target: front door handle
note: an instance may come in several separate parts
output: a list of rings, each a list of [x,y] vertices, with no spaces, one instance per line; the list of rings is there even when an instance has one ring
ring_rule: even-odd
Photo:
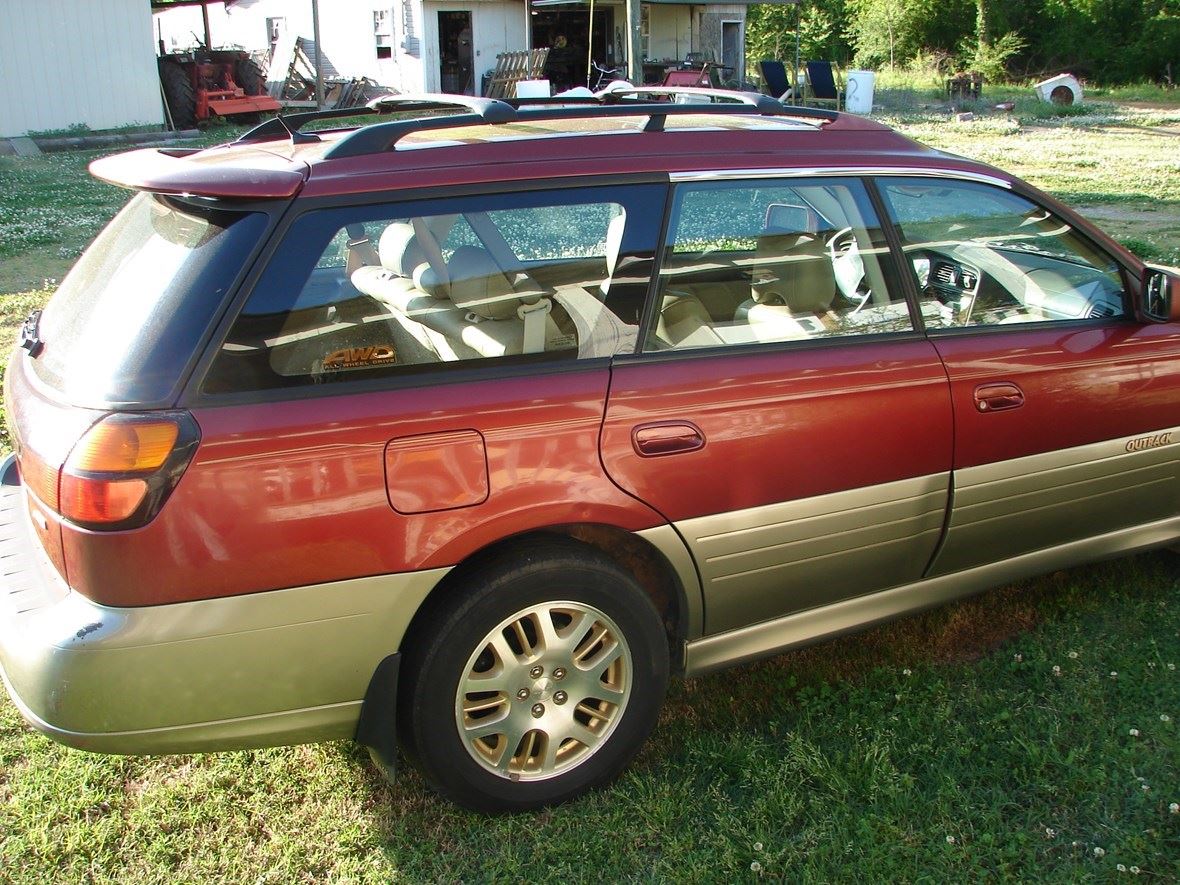
[[[640,456],[651,457],[696,451],[704,447],[705,438],[701,430],[690,422],[662,422],[636,426],[632,433],[633,447]]]
[[[990,383],[976,387],[974,393],[974,401],[978,412],[989,412],[1009,410],[1021,407],[1024,403],[1024,393],[1015,383]]]

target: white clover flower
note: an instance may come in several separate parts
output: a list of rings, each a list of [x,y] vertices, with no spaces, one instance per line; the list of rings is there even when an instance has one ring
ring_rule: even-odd
[[[946,842],[949,844],[955,844],[956,838],[952,835],[946,835]]]
[[[1067,656],[1071,659],[1077,659],[1079,655],[1077,651],[1070,651]]]
[[[1116,869],[1120,872],[1127,872],[1127,867],[1123,864],[1116,864]]]
[[[1169,812],[1172,814],[1180,814],[1180,803],[1172,802],[1169,806]]]
[[[1110,675],[1110,678],[1117,678],[1119,672],[1115,671],[1111,671],[1109,675]]]
[[[1093,850],[1094,856],[1100,858],[1104,856],[1106,852],[1102,847],[1096,846]]]
[[[757,852],[761,852],[763,849],[763,843],[759,842],[754,842],[753,849]]]
[[[1168,670],[1173,671],[1176,669],[1174,663],[1168,663],[1167,666]]]
[[[1022,662],[1023,658],[1022,654],[1018,653],[1014,653],[1013,657],[1015,662]]]
[[[1170,716],[1167,714],[1161,714],[1159,718],[1161,722],[1165,722],[1165,723],[1170,721]]]
[[[1131,873],[1137,875],[1140,873],[1140,869],[1136,866],[1132,865],[1129,869]]]
[[[1140,731],[1136,728],[1129,728],[1129,736],[1136,737],[1140,736]]]
[[[1047,839],[1053,839],[1057,836],[1057,832],[1054,828],[1046,827],[1045,830],[1045,835]]]
[[[912,675],[912,670],[908,668],[904,668],[902,672],[904,676],[908,677]]]
[[[750,865],[751,872],[758,873],[762,871],[762,866],[759,862],[755,860]]]
[[[1053,675],[1060,676],[1062,671],[1060,666],[1054,665],[1052,669]]]

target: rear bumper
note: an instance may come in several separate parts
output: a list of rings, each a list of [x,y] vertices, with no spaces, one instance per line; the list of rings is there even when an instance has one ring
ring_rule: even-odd
[[[32,536],[16,470],[0,468],[0,674],[18,709],[33,726],[60,742],[83,749],[115,753],[173,753],[269,746],[353,737],[366,692],[380,662],[397,651],[410,618],[447,569],[353,580],[241,596],[141,608],[114,608],[96,604],[69,589]]]

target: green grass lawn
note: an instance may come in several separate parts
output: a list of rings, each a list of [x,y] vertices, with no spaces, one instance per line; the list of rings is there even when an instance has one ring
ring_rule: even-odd
[[[1123,874],[1161,883],[1180,880],[1180,558],[1160,553],[1086,567],[999,589],[961,604],[769,661],[673,686],[656,734],[618,785],[581,801],[543,813],[491,818],[465,813],[435,798],[411,770],[392,788],[378,778],[361,750],[347,743],[189,757],[105,757],[68,750],[29,730],[6,697],[0,700],[0,882],[372,882],[436,880],[928,881],[937,883],[981,880],[1118,881]],[[1147,258],[1180,265],[1180,109],[1125,110],[1108,103],[1062,117],[1020,107],[1011,115],[984,109],[973,123],[950,122],[945,109],[885,95],[883,117],[926,143],[1002,165],[1099,218],[1102,225]],[[36,159],[0,158],[0,318],[5,352],[17,326],[124,196],[85,177],[86,153]]]

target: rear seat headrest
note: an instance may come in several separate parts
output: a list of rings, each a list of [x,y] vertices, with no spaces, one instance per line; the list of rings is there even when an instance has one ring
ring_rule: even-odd
[[[427,261],[426,256],[416,239],[414,229],[409,222],[395,222],[386,226],[381,235],[378,246],[378,255],[383,267],[403,277],[412,277],[416,268]]]

